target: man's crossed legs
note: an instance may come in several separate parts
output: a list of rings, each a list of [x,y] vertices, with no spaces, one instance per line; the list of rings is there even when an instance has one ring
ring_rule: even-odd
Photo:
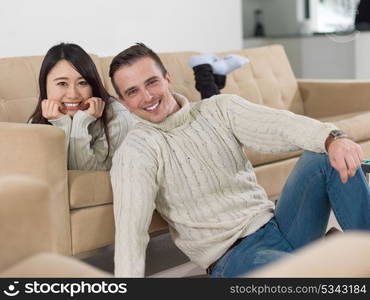
[[[347,183],[343,184],[337,171],[332,167],[326,154],[321,154],[305,151],[290,175],[284,187],[276,206],[275,215],[267,224],[249,236],[243,239],[239,244],[228,251],[216,264],[210,277],[235,277],[242,276],[260,267],[287,255],[291,252],[320,238],[325,234],[328,223],[331,208],[343,230],[370,230],[370,190],[364,174],[361,169],[357,170],[355,176],[349,177]]]

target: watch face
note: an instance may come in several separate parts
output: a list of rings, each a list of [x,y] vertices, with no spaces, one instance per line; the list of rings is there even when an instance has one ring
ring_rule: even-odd
[[[346,136],[346,134],[341,130],[332,130],[330,133],[330,135],[334,136],[332,137],[337,137]]]

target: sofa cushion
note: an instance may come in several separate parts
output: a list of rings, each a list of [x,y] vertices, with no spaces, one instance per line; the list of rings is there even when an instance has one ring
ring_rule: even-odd
[[[298,89],[298,85],[283,47],[280,45],[273,45],[259,48],[244,49],[239,51],[230,51],[217,54],[221,56],[232,53],[248,57],[251,62],[243,66],[230,73],[227,77],[227,82],[226,86],[221,93],[230,93],[237,94],[253,102],[266,105],[270,107],[289,110],[295,113],[304,114],[302,99]]]
[[[0,98],[5,100],[20,99],[35,97],[38,93],[38,76],[41,63],[43,56],[31,56],[29,57],[22,57],[6,58],[0,59],[0,80]]]
[[[28,57],[22,57],[4,58],[0,59],[0,121],[15,122],[26,122],[34,110],[39,92],[38,87],[38,77],[42,56],[32,56]]]
[[[114,227],[113,204],[107,204],[105,205],[101,205],[80,209],[75,209],[71,211],[71,225],[72,247],[72,255],[111,245],[114,241],[114,234],[115,230]]]
[[[270,154],[260,153],[254,152],[248,149],[244,148],[244,151],[247,157],[251,162],[254,167],[263,165],[268,164],[274,162],[282,161],[287,159],[300,156],[302,154],[303,150],[296,151],[283,153],[275,154]]]
[[[356,142],[366,141],[370,139],[370,110],[362,113],[352,113],[333,116],[323,118],[319,118],[320,121],[326,122],[330,122],[334,124],[347,133],[350,138]],[[278,154],[268,154],[258,153],[245,149],[245,152],[248,158],[251,162],[253,166],[257,166],[264,165],[270,163],[284,160],[290,158],[299,156],[303,151],[298,151],[286,153]]]
[[[294,167],[299,158],[295,156],[295,158],[288,159],[279,161],[256,167],[255,170],[257,181],[265,190],[270,200],[276,200],[281,192],[282,188],[284,185],[291,171]]]
[[[370,139],[370,111],[360,113],[352,113],[333,116],[323,118],[319,118],[320,121],[326,122],[330,122],[334,124],[347,133],[350,138],[356,142],[366,141]],[[274,162],[280,161],[285,159],[299,156],[303,151],[298,151],[286,153],[278,154],[268,154],[258,153],[245,149],[245,152],[248,158],[251,162],[253,166],[258,166]]]
[[[23,123],[27,122],[32,113],[33,113],[38,101],[36,97],[26,97],[28,98],[7,99],[9,100],[0,99],[0,122],[10,122]]]
[[[362,113],[352,113],[322,118],[318,119],[325,122],[329,122],[333,123],[341,129],[346,132],[351,139],[357,142],[365,141],[370,139],[370,110]]]
[[[75,209],[71,211],[72,253],[74,255],[113,244],[115,231],[114,225],[113,204],[105,204],[82,209]],[[168,230],[168,225],[155,209],[153,214],[150,226],[147,233],[156,233]]]
[[[19,173],[7,175],[3,174],[0,177],[0,197],[1,201],[0,216],[1,223],[0,238],[2,242],[0,249],[0,271],[28,255],[42,251],[52,251],[53,247],[51,242],[54,240],[54,221],[52,199],[52,190],[44,180],[25,174]]]
[[[109,172],[101,171],[90,171],[68,170],[68,176],[69,194],[70,208],[72,209],[83,208],[112,203],[112,190]]]

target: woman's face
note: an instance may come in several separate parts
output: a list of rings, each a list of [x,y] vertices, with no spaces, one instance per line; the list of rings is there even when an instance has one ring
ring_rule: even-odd
[[[86,108],[84,102],[88,99],[92,97],[92,88],[89,84],[72,65],[72,64],[65,60],[61,60],[51,69],[47,76],[46,82],[47,98],[61,103],[61,111],[71,116],[72,116],[79,110],[83,110]]]

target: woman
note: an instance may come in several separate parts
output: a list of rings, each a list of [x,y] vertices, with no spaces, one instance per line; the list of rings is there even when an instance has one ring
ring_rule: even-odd
[[[111,166],[111,159],[115,150],[120,144],[133,124],[133,120],[126,108],[111,97],[103,86],[95,65],[91,58],[79,45],[62,43],[49,49],[43,60],[39,76],[39,87],[40,93],[38,105],[28,122],[38,124],[48,124],[64,129],[66,137],[66,150],[68,154],[68,169],[87,170],[109,170]]]

